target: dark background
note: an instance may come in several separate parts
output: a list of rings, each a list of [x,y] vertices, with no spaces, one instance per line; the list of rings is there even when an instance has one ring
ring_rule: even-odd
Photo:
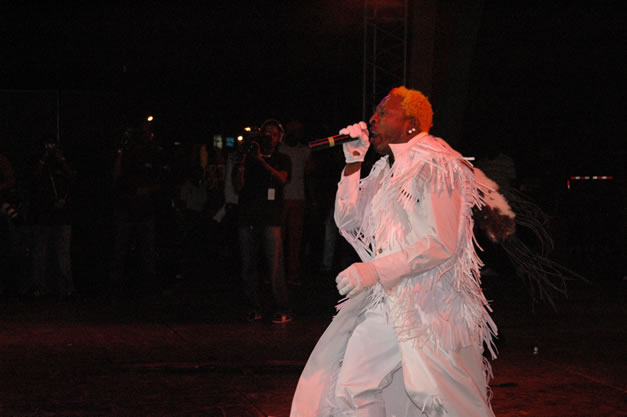
[[[85,5],[3,6],[1,17],[2,58],[0,65],[0,90],[59,90],[67,95],[90,92],[99,97],[109,93],[111,104],[127,122],[154,112],[163,135],[185,139],[196,135],[204,139],[217,132],[238,131],[241,127],[271,117],[304,119],[312,135],[332,133],[361,117],[363,26],[363,2],[358,0],[324,2],[231,2],[227,4],[124,5],[102,3]],[[472,148],[472,141],[501,141],[519,155],[531,158],[542,146],[559,155],[574,175],[614,175],[623,168],[624,96],[624,16],[617,2],[603,1],[582,5],[577,2],[504,2],[485,0],[471,66],[463,134],[460,141]],[[447,15],[447,1],[439,1],[437,16],[439,22],[435,50],[447,53],[446,34],[455,23]],[[437,131],[438,97],[431,97],[435,105]],[[439,59],[441,73],[447,57]],[[64,118],[64,124],[78,123]]]
[[[126,126],[136,125],[148,114],[154,114],[157,137],[165,143],[176,141],[191,143],[210,142],[214,133],[234,134],[269,117],[303,120],[309,138],[336,133],[339,129],[362,118],[363,4],[362,0],[310,2],[249,2],[121,5],[102,3],[37,6],[26,3],[3,5],[0,10],[0,147],[10,156],[19,173],[30,166],[36,144],[42,135],[56,134],[58,116],[60,140],[84,179],[85,192],[105,185],[102,175],[110,170],[106,157]],[[514,158],[520,179],[533,187],[550,189],[548,197],[540,190],[536,196],[544,209],[557,219],[560,241],[592,242],[583,267],[593,270],[589,258],[604,265],[624,253],[625,69],[625,15],[619,2],[510,2],[484,0],[470,63],[461,136],[447,139],[466,155],[477,155],[494,143]],[[452,1],[437,1],[433,81],[443,83],[443,72],[451,73],[451,34],[465,17],[453,14]],[[567,179],[574,175],[612,175],[611,181],[574,181],[567,190]],[[435,109],[434,133],[438,135],[439,97],[435,88],[431,98]],[[99,201],[85,201],[86,209]],[[408,85],[421,90],[427,86]]]
[[[79,175],[75,200],[78,216],[72,226],[74,278],[81,294],[99,296],[107,286],[111,231],[109,182],[112,154],[123,129],[154,113],[157,137],[164,142],[209,142],[214,132],[230,133],[269,117],[303,119],[309,137],[328,135],[361,118],[363,0],[180,2],[126,2],[51,2],[0,1],[0,151],[9,155],[21,182],[32,167],[41,135],[56,135],[58,118],[61,144]],[[499,329],[500,359],[494,363],[494,411],[499,415],[617,415],[624,401],[624,379],[625,219],[625,17],[623,1],[534,1],[478,0],[483,6],[470,62],[463,121],[460,137],[443,136],[467,155],[478,155],[490,144],[498,145],[515,159],[521,183],[547,192],[533,195],[550,215],[557,259],[601,286],[570,282],[568,299],[559,297],[555,313],[544,302],[530,315],[529,298],[516,277],[488,276],[484,281]],[[184,280],[183,290],[149,303],[132,297],[127,305],[91,303],[2,303],[2,342],[0,346],[0,413],[8,415],[142,415],[209,415],[261,413],[277,415],[288,408],[299,370],[338,302],[333,279],[316,277],[317,284],[296,289],[299,311],[308,312],[286,327],[237,325],[235,311],[240,289],[234,276],[222,276],[208,248],[199,248],[216,268],[202,271],[202,285]],[[441,95],[447,74],[455,76],[451,42],[465,15],[453,12],[464,0],[430,0],[437,5],[434,46],[433,86],[409,85],[420,90],[432,87],[436,133],[444,128]],[[613,175],[609,181],[575,181],[567,188],[570,175]],[[28,274],[28,263],[16,275]],[[313,259],[309,273],[320,267]],[[0,265],[0,280],[8,275]]]
[[[0,85],[4,88],[85,90],[122,93],[126,112],[130,118],[152,112],[161,120],[161,128],[172,134],[176,131],[189,135],[241,128],[249,123],[257,123],[271,115],[284,119],[299,117],[318,123],[331,119],[336,123],[356,118],[361,105],[361,2],[353,0],[339,4],[329,1],[318,2],[314,5],[302,5],[298,2],[233,2],[226,4],[125,6],[91,4],[81,7],[53,6],[45,9],[11,10],[2,14],[4,53]]]

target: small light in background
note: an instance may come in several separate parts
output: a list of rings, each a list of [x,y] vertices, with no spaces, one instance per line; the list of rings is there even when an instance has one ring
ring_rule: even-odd
[[[151,115],[150,114],[147,118],[148,123],[149,122],[152,122],[154,119],[155,118]]]

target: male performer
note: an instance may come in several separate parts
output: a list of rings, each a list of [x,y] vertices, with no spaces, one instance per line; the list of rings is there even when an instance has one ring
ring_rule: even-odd
[[[473,245],[472,208],[483,204],[472,166],[443,140],[429,135],[433,113],[428,99],[418,91],[400,87],[393,89],[379,104],[367,127],[363,121],[339,131],[357,139],[343,145],[346,162],[338,187],[335,206],[335,219],[341,233],[357,251],[361,260],[339,273],[336,280],[339,293],[348,297],[339,307],[339,312],[316,345],[298,383],[291,410],[291,417],[366,416],[447,416],[466,417],[493,416],[488,397],[489,364],[482,356],[484,344],[495,355],[492,343],[497,328],[488,313],[489,307],[480,287],[479,268],[481,264]],[[369,145],[381,156],[365,179],[360,179],[360,169]]]

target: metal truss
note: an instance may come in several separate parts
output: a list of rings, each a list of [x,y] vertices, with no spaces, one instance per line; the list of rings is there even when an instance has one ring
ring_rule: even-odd
[[[407,77],[408,55],[407,49],[408,39],[408,0],[364,0],[364,4],[363,71],[362,114],[364,120],[370,117],[379,101],[391,88],[406,84]]]

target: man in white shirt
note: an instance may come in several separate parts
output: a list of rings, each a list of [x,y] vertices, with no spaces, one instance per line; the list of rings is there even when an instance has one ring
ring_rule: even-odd
[[[291,159],[291,175],[283,189],[282,233],[283,233],[286,263],[287,282],[292,285],[298,286],[302,285],[301,272],[301,249],[304,229],[306,198],[305,185],[307,171],[311,169],[310,150],[303,142],[304,134],[304,127],[301,121],[293,120],[286,125],[286,136],[279,150]]]
[[[336,280],[339,293],[346,296],[336,316],[317,344],[299,380],[292,406],[291,417],[354,416],[493,416],[488,397],[489,364],[482,356],[484,344],[494,354],[492,340],[497,328],[488,313],[489,307],[480,287],[479,261],[473,243],[472,208],[483,204],[472,166],[443,140],[429,135],[433,113],[428,99],[418,91],[400,87],[391,90],[378,106],[368,126],[362,121],[339,131],[357,139],[343,144],[346,164],[337,188],[335,219],[341,233],[359,254],[361,260],[339,273]],[[361,164],[370,145],[381,156],[366,178],[360,179]]]

